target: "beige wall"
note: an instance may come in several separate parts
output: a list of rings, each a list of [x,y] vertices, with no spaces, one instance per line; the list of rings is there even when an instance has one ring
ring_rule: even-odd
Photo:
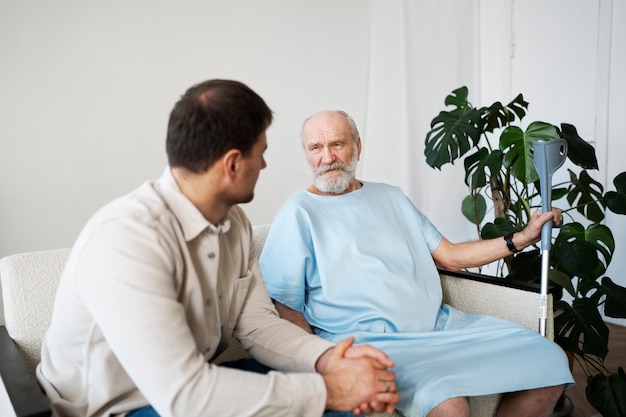
[[[165,166],[164,138],[168,114],[176,99],[192,84],[210,78],[232,78],[245,82],[263,96],[275,113],[275,121],[268,133],[267,169],[262,172],[254,201],[245,207],[254,224],[270,222],[278,206],[290,193],[308,182],[297,139],[300,122],[309,114],[326,107],[344,108],[361,122],[365,108],[369,39],[370,3],[366,0],[332,0],[296,1],[289,0],[169,1],[165,0],[84,2],[79,0],[33,1],[1,0],[0,13],[0,256],[17,252],[70,246],[87,218],[102,204],[161,174]]]

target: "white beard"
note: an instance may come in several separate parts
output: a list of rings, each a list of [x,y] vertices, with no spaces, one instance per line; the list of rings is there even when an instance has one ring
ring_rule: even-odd
[[[349,188],[355,178],[356,169],[358,162],[358,158],[355,154],[349,164],[344,164],[338,161],[328,165],[323,165],[313,170],[313,184],[320,192],[331,194],[340,194]]]

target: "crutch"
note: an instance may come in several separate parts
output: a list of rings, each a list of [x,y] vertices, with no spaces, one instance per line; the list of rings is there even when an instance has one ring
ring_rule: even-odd
[[[559,138],[559,139],[548,141],[536,141],[533,143],[534,165],[539,175],[540,183],[540,191],[542,203],[542,211],[546,212],[551,210],[551,200],[552,176],[557,169],[563,165],[567,155],[567,143],[565,139]],[[552,221],[548,221],[542,226],[541,235],[541,249],[542,253],[540,299],[539,320],[539,331],[542,336],[546,337],[547,307],[547,294],[552,228]]]

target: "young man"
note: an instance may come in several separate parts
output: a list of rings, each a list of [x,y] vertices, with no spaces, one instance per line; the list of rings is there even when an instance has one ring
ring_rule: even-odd
[[[469,417],[469,396],[507,392],[498,410],[498,416],[534,417],[549,416],[565,385],[573,383],[565,354],[557,345],[525,327],[488,316],[468,315],[442,303],[442,292],[436,265],[453,270],[483,265],[508,255],[511,245],[520,250],[540,239],[541,226],[550,219],[561,223],[561,212],[535,213],[527,228],[515,234],[510,243],[501,238],[456,244],[449,242],[396,186],[356,180],[355,173],[361,149],[361,141],[354,121],[342,111],[324,111],[306,119],[302,131],[302,145],[313,176],[313,185],[291,196],[276,214],[259,260],[267,288],[281,316],[330,341],[337,341],[354,334],[357,343],[368,343],[385,351],[396,364],[398,391],[402,397],[397,409],[406,417],[429,416]]]
[[[210,80],[190,88],[176,104],[170,115],[166,143],[169,165],[161,177],[106,205],[91,218],[76,241],[58,289],[51,325],[42,346],[42,360],[36,374],[58,416],[225,416],[321,416],[324,409],[352,410],[356,413],[393,409],[399,398],[395,390],[393,363],[383,353],[371,347],[353,347],[350,338],[333,345],[279,318],[268,296],[258,267],[258,254],[253,252],[252,226],[238,204],[250,201],[261,169],[265,168],[266,131],[273,117],[263,99],[242,83],[225,80]],[[272,368],[298,372],[258,374],[214,365],[210,361],[225,350],[233,334],[258,361]]]

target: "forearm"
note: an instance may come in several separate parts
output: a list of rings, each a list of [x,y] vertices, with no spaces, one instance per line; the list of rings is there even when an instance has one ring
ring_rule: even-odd
[[[507,256],[512,253],[503,237],[456,244],[451,243],[443,237],[439,245],[432,254],[435,263],[444,268],[452,270],[482,266]],[[543,225],[550,220],[557,226],[562,223],[562,215],[559,210],[553,209],[549,212],[543,213],[537,211],[533,213],[527,226],[522,230],[513,234],[512,241],[515,251],[521,251],[530,245],[540,240]]]
[[[267,374],[260,374],[217,366],[212,369],[218,372],[210,391],[206,391],[202,394],[209,399],[209,405],[194,415],[229,415],[282,416],[287,417],[296,415],[309,417],[320,416],[326,407],[327,401],[327,390],[323,376],[314,372],[295,372],[291,373],[271,372]],[[219,401],[219,399],[237,399],[234,401]]]
[[[247,350],[253,357],[266,365],[276,369],[294,371],[313,371],[317,358],[333,344],[323,339],[313,335],[299,326],[280,318],[265,289],[261,275],[255,275],[248,290],[246,302],[238,318],[235,328],[234,335],[241,343],[243,348]]]
[[[476,267],[485,265],[503,258],[512,254],[503,237],[499,237],[491,239],[453,244],[448,241],[444,238],[433,254],[433,258],[438,265],[446,269],[453,270]],[[516,250],[521,251],[531,244],[536,242],[536,239],[528,239],[523,231],[512,234],[512,242]]]
[[[275,303],[275,307],[280,316],[280,317],[293,323],[300,327],[309,333],[312,333],[312,330],[309,324],[305,318],[303,314],[288,307],[281,303],[276,301]]]

